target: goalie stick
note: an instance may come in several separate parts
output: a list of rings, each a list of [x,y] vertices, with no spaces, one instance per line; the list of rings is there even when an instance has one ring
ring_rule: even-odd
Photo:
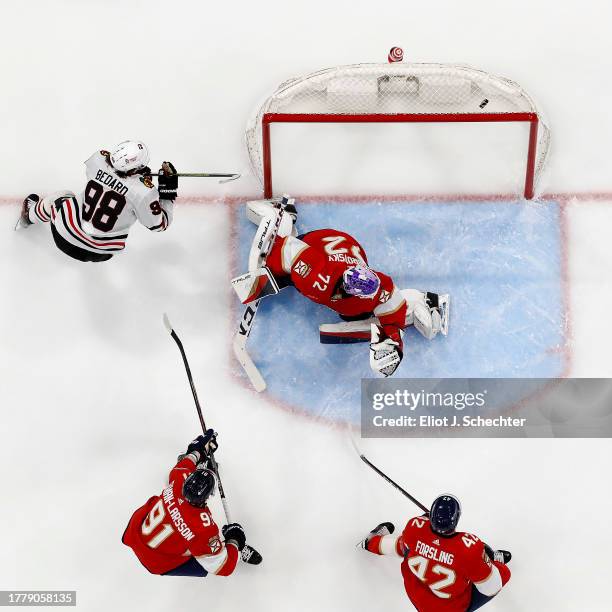
[[[258,299],[253,302],[247,304],[240,321],[238,329],[234,336],[233,343],[233,350],[236,358],[247,375],[256,392],[263,392],[266,388],[266,382],[253,361],[246,349],[246,343],[251,332],[254,320],[258,310],[261,299]],[[259,245],[263,246],[266,235],[266,230],[270,230],[268,241],[260,255],[259,260],[259,265],[264,268],[267,257],[277,235],[284,213],[284,208],[289,199],[285,195],[280,202],[280,209],[273,227],[270,229],[270,225],[265,226],[259,241]]]
[[[360,450],[356,443],[352,434],[350,434],[351,441],[354,449],[364,463],[380,476],[388,482],[401,493],[417,506],[425,513],[429,516],[429,509],[388,476],[368,459]]]
[[[180,339],[173,328],[166,313],[164,313],[163,318],[164,325],[177,345],[181,354],[196,407],[203,432],[205,434],[207,430],[204,419],[202,410],[184,348]],[[232,523],[229,507],[219,472],[219,466],[213,453],[210,453],[209,460],[217,479],[217,485],[226,517],[227,523]],[[262,560],[261,554],[246,543],[241,552],[241,557],[243,561],[251,564],[258,565]]]

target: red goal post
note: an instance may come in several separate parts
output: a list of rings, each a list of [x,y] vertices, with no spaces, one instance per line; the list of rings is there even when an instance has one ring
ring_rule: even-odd
[[[525,174],[523,194],[526,199],[532,199],[549,150],[550,132],[531,97],[517,84],[512,81],[467,66],[450,64],[361,64],[331,68],[284,82],[264,103],[248,126],[246,134],[248,152],[253,170],[262,185],[265,198],[273,195],[271,125],[275,123],[429,123],[524,122],[529,124],[529,136],[525,148]]]

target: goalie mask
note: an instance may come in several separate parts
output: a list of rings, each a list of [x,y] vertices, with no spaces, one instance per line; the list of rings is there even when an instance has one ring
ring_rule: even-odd
[[[343,288],[346,293],[350,295],[365,298],[371,298],[378,292],[380,285],[380,279],[372,270],[364,265],[357,265],[346,270],[343,274]]]
[[[126,173],[143,168],[148,164],[150,158],[148,149],[145,144],[139,141],[130,141],[129,140],[120,143],[113,148],[110,153],[110,160],[114,169],[122,173]]]
[[[186,501],[193,506],[203,508],[206,504],[208,499],[214,492],[216,484],[216,476],[212,470],[205,468],[204,469],[198,468],[188,476],[183,485],[182,494]]]

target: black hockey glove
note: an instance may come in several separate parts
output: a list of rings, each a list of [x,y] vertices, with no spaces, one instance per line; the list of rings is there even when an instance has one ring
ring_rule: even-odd
[[[246,543],[246,537],[243,529],[241,525],[237,523],[232,523],[223,526],[221,531],[224,538],[226,542],[232,541],[235,542],[239,550],[242,551]]]
[[[200,455],[201,458],[213,453],[217,450],[218,446],[216,439],[216,434],[212,429],[208,429],[204,435],[200,435],[190,443],[187,449],[187,454],[197,451]]]
[[[161,170],[158,175],[158,190],[160,199],[174,201],[177,196],[178,182],[177,172],[174,166],[171,162],[167,162],[163,161]]]

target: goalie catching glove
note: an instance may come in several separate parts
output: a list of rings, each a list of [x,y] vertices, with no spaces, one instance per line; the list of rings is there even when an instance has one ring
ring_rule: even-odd
[[[391,376],[397,369],[402,361],[403,353],[400,347],[400,343],[388,337],[381,341],[381,331],[377,325],[371,324],[371,331],[370,354],[370,365],[373,371],[381,374],[386,377]],[[400,331],[400,337],[403,332]]]

